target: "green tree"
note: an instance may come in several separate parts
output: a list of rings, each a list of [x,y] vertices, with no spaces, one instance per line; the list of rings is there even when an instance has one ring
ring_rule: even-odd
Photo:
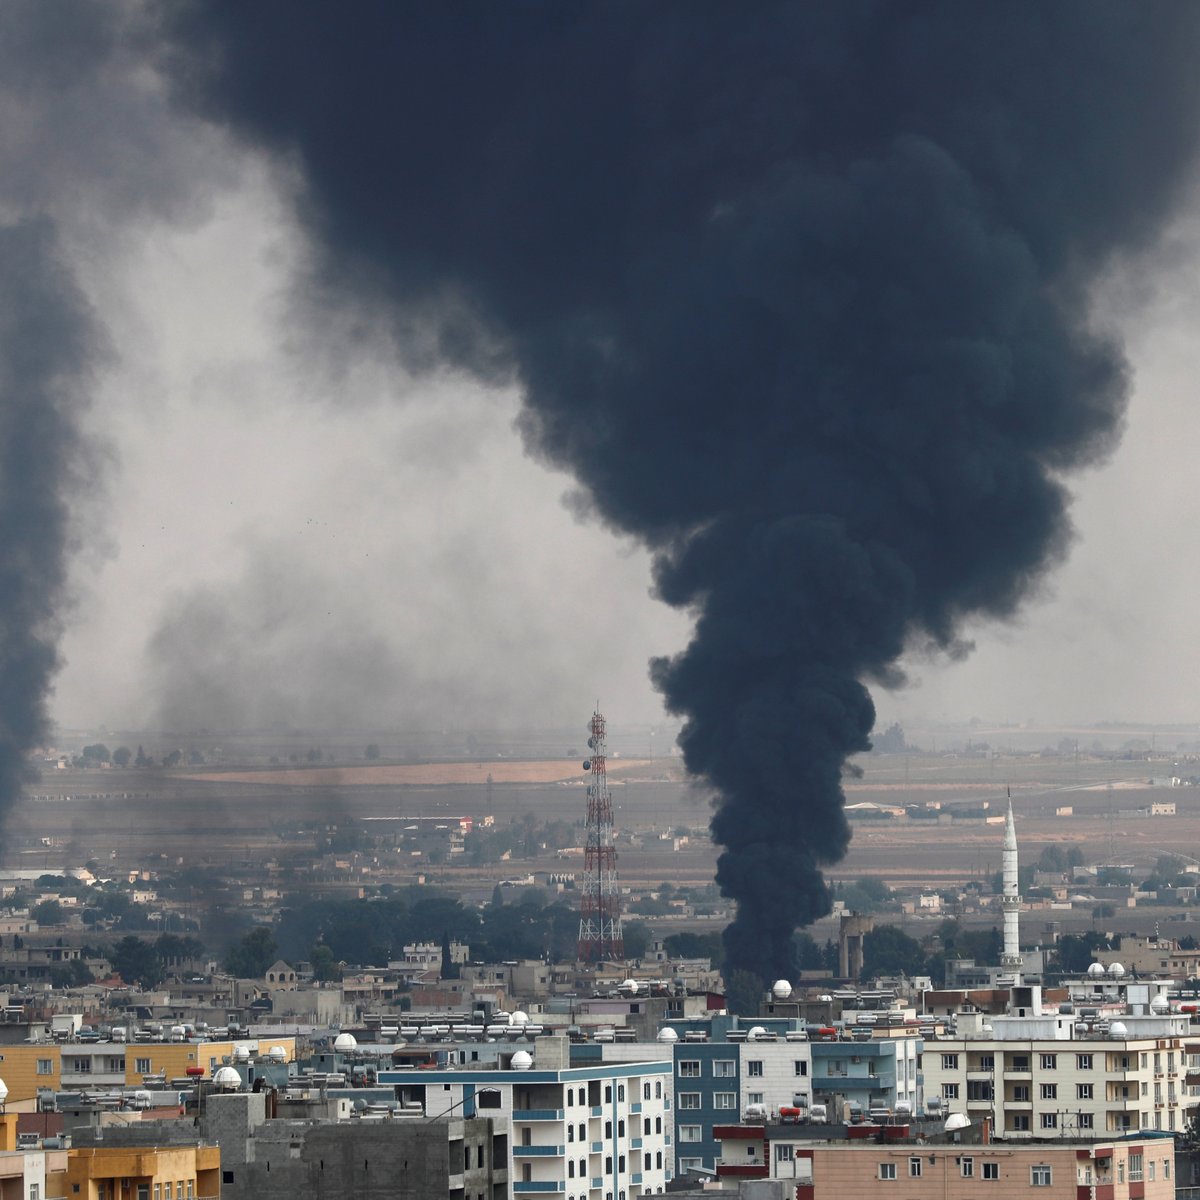
[[[646,953],[649,943],[649,928],[645,922],[637,921],[630,921],[623,924],[624,950],[626,959],[641,959]]]
[[[85,764],[96,764],[109,762],[111,757],[108,748],[103,744],[98,743],[83,747],[81,758]]]
[[[128,766],[132,758],[132,752],[128,746],[122,746],[117,748],[113,753],[112,760],[115,765],[123,768]]]
[[[331,982],[340,980],[342,973],[338,962],[330,948],[323,944],[315,944],[312,949],[309,956],[313,971],[313,978],[319,982]]]
[[[864,937],[863,944],[864,961],[863,974],[865,978],[872,979],[882,975],[912,975],[924,973],[926,966],[925,956],[920,943],[894,925],[883,925],[873,930]]]
[[[267,926],[259,925],[242,937],[229,951],[226,958],[226,969],[232,974],[240,978],[252,979],[261,978],[275,960],[278,947],[271,930]]]
[[[759,1009],[765,991],[763,980],[754,972],[739,969],[735,969],[730,974],[726,984],[726,1006],[729,1012],[745,1017],[754,1017],[758,1015]]]
[[[66,918],[66,911],[58,900],[48,899],[38,904],[31,909],[30,915],[40,925],[47,926],[63,924]]]
[[[130,935],[121,939],[106,955],[116,972],[128,983],[134,983],[146,988],[156,987],[165,976],[164,964],[150,943],[140,938]]]

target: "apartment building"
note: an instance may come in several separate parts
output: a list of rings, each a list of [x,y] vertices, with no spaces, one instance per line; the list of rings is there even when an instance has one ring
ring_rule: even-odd
[[[865,1112],[878,1108],[916,1110],[920,1094],[919,1063],[922,1045],[920,1037],[907,1036],[852,1039],[840,1037],[811,1041],[796,1021],[784,1020],[742,1028],[735,1019],[723,1018],[706,1022],[674,1023],[663,1027],[657,1043],[586,1043],[572,1047],[572,1061],[636,1061],[671,1052],[673,1064],[675,1173],[679,1176],[691,1170],[714,1172],[719,1149],[713,1128],[753,1116],[777,1120],[780,1108],[824,1104],[831,1112],[849,1104]]]
[[[746,1125],[718,1128],[721,1151],[717,1172],[719,1179],[784,1179],[794,1186],[797,1200],[897,1200],[909,1196],[952,1196],[959,1200],[1029,1197],[1033,1200],[1135,1200],[1174,1200],[1176,1176],[1174,1142],[1169,1135],[1122,1141],[956,1144],[949,1141],[869,1141],[813,1142],[784,1127],[766,1128]]]
[[[34,1109],[39,1090],[141,1087],[150,1079],[168,1080],[190,1076],[209,1077],[222,1065],[242,1055],[248,1057],[280,1046],[283,1062],[295,1058],[295,1037],[271,1038],[261,1044],[256,1040],[145,1042],[42,1042],[31,1044],[7,1044],[0,1047],[0,1073],[8,1089],[6,1106],[13,1111]]]
[[[652,1061],[622,1062],[601,1061],[585,1066],[571,1066],[566,1038],[541,1038],[535,1043],[536,1065],[526,1049],[501,1055],[497,1066],[474,1065],[440,1069],[379,1070],[378,1084],[392,1088],[403,1104],[421,1105],[428,1119],[457,1114],[490,1117],[498,1127],[510,1127],[507,1168],[513,1196],[552,1192],[571,1200],[628,1200],[663,1192],[674,1171],[671,1159],[671,1059],[660,1057]]]
[[[1163,1011],[1130,1012],[1091,1023],[1074,1010],[1042,1013],[1036,988],[1016,988],[1013,995],[1028,1002],[1015,1015],[984,1018],[977,1014],[960,1014],[955,1035],[928,1041],[923,1056],[925,1106],[929,1110],[991,1118],[996,1135],[1008,1140],[1056,1137],[1101,1137],[1147,1130],[1175,1132],[1183,1129],[1191,1109],[1199,1102],[1188,1082],[1188,1015]]]

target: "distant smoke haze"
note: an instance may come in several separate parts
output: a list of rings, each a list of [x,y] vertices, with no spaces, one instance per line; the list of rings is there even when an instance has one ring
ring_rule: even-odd
[[[718,789],[719,884],[739,905],[727,938],[727,966],[769,975],[790,970],[792,932],[830,907],[820,868],[843,855],[848,839],[839,778],[845,757],[868,746],[875,712],[863,680],[890,679],[912,638],[954,649],[964,617],[1006,615],[1064,551],[1070,534],[1062,475],[1110,450],[1120,427],[1128,380],[1118,345],[1088,330],[1087,289],[1115,251],[1147,246],[1176,198],[1195,149],[1197,13],[1124,4],[706,5],[366,9],[334,38],[319,5],[208,3],[188,9],[178,34],[180,73],[200,107],[257,143],[295,157],[308,184],[305,214],[332,294],[390,306],[402,330],[422,312],[439,314],[436,355],[492,377],[511,361],[525,390],[524,434],[532,450],[573,471],[598,515],[653,548],[659,595],[697,619],[688,650],[653,667],[669,708],[683,717],[686,763]]]

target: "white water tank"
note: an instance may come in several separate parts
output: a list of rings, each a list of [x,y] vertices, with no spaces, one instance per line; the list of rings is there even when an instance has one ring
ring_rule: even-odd
[[[343,1054],[350,1053],[357,1049],[358,1044],[356,1039],[351,1033],[341,1033],[335,1038],[334,1047],[335,1052]]]
[[[790,997],[792,993],[792,985],[787,979],[780,979],[775,982],[772,987],[772,994],[775,999],[780,1000],[784,1000]]]

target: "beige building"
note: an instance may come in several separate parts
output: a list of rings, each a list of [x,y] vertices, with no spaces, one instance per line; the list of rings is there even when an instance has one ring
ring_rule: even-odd
[[[860,1141],[824,1143],[789,1137],[783,1128],[740,1126],[718,1128],[722,1149],[717,1169],[718,1179],[767,1178],[795,1181],[795,1200],[898,1200],[910,1196],[951,1196],[958,1200],[1029,1196],[1043,1200],[1103,1197],[1107,1200],[1172,1200],[1175,1195],[1174,1141],[1169,1136],[1132,1141],[1061,1144],[966,1144]]]

